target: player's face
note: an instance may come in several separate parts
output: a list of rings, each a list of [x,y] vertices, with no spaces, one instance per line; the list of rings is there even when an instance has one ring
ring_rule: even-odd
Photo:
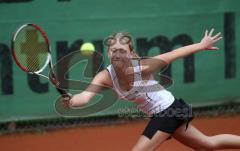
[[[116,38],[116,42],[113,45],[109,46],[108,51],[108,56],[110,60],[111,63],[120,67],[127,63],[131,57],[132,56],[131,53],[130,49],[128,44],[121,44],[121,41],[120,43],[119,38]]]

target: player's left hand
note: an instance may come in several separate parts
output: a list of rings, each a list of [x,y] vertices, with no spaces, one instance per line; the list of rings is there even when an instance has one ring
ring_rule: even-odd
[[[220,40],[221,38],[222,40],[221,34],[220,32],[213,36],[212,35],[214,31],[214,29],[210,29],[212,30],[208,33],[208,30],[205,31],[205,34],[203,38],[200,43],[202,46],[204,51],[205,50],[218,50],[219,48],[214,46],[214,44]]]

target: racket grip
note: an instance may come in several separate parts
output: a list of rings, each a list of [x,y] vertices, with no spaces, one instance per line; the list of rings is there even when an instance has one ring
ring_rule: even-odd
[[[62,89],[56,88],[57,90],[65,100],[69,100],[73,97],[72,96],[71,94],[66,92],[66,91]]]
[[[68,94],[65,90],[59,88],[60,83],[57,81],[52,71],[53,70],[50,70],[50,74],[49,78],[51,81],[55,86],[58,92],[61,94],[62,98],[64,98],[64,100],[69,100],[73,97],[72,96],[69,92]]]

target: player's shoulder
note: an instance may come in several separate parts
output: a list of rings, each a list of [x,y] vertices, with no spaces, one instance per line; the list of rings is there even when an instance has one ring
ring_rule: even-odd
[[[98,71],[98,75],[106,77],[110,77],[110,75],[108,69],[105,69],[101,70],[99,73]]]
[[[101,71],[97,73],[97,74],[94,79],[105,85],[112,87],[112,82],[111,77],[108,71],[106,70],[108,69],[105,69]]]

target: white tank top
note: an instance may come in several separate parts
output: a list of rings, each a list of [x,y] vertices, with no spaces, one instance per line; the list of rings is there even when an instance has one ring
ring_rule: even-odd
[[[156,113],[158,113],[164,110],[170,106],[174,101],[174,96],[162,86],[155,80],[154,79],[152,75],[151,75],[149,80],[145,82],[142,79],[141,72],[141,68],[139,65],[139,61],[137,60],[131,60],[132,64],[134,68],[134,82],[131,90],[127,91],[121,90],[118,81],[114,67],[110,64],[107,68],[107,69],[110,74],[112,80],[113,86],[114,91],[118,94],[119,98],[125,100],[132,101],[136,99],[142,99],[141,103],[137,103],[137,108],[145,113],[149,115]]]

